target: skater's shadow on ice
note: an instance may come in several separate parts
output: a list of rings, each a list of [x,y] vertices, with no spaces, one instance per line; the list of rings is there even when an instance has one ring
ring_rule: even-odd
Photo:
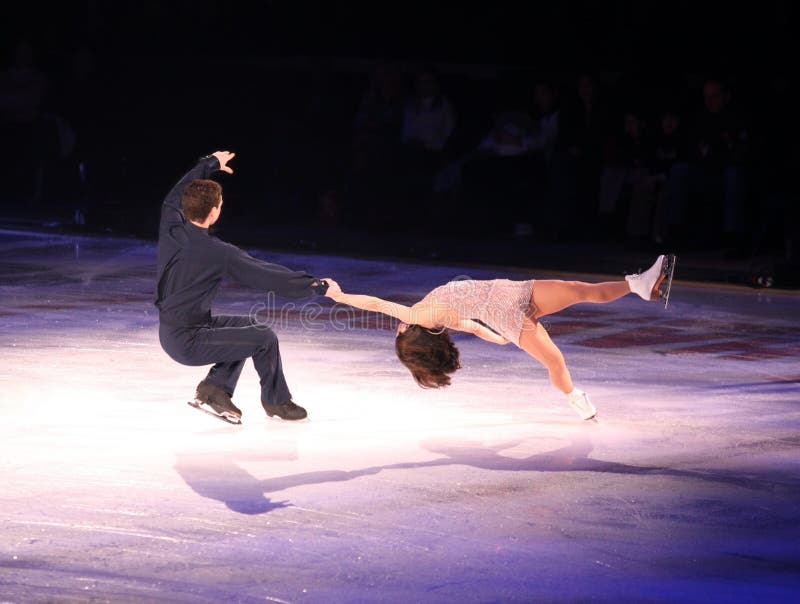
[[[349,472],[336,470],[312,472],[260,480],[250,474],[236,465],[235,460],[222,458],[211,462],[204,454],[198,458],[188,455],[181,455],[174,467],[189,487],[201,496],[222,502],[232,511],[243,514],[256,515],[291,506],[287,501],[273,501],[265,493],[279,492],[297,486],[352,480],[357,477],[380,472],[383,468],[377,467]]]
[[[633,465],[589,458],[592,446],[588,438],[578,437],[569,446],[520,458],[501,455],[502,451],[515,447],[520,442],[510,442],[489,447],[474,443],[434,442],[422,444],[423,448],[444,457],[422,462],[406,462],[368,467],[351,471],[325,470],[259,479],[236,465],[237,458],[218,454],[180,454],[174,467],[188,486],[201,496],[222,502],[231,510],[238,513],[253,515],[261,514],[293,505],[285,500],[273,501],[268,495],[299,486],[347,481],[385,471],[422,469],[461,465],[490,471],[533,472],[592,472],[628,475],[658,475],[709,482],[753,489],[771,489],[775,483],[766,477],[760,479],[728,472],[679,470],[667,467]]]
[[[265,490],[259,481],[235,463],[248,460],[265,461],[291,461],[297,458],[295,452],[284,455],[255,454],[251,453],[243,456],[240,451],[235,458],[225,453],[196,452],[198,453],[178,453],[174,468],[189,487],[201,496],[222,502],[231,510],[239,513],[253,515],[264,513],[291,505],[284,501],[273,501],[265,495]]]

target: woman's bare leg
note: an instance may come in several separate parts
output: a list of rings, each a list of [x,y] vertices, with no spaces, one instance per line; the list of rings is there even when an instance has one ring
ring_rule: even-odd
[[[597,411],[586,393],[574,387],[571,376],[561,352],[550,338],[548,333],[539,322],[526,317],[523,323],[523,327],[520,336],[520,347],[546,367],[552,384],[566,395],[568,403],[583,420],[590,420],[596,416]]]
[[[553,342],[547,332],[538,321],[532,321],[526,317],[520,336],[520,347],[543,365],[548,370],[550,381],[554,386],[565,394],[570,393],[574,388],[570,373],[560,350]]]
[[[627,281],[592,283],[577,281],[551,280],[535,280],[530,309],[535,318],[555,313],[580,302],[605,303],[616,300],[630,293],[630,287]]]

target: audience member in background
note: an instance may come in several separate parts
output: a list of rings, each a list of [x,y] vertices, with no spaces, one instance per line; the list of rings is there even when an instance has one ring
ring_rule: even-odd
[[[443,151],[454,129],[456,116],[450,101],[440,88],[439,76],[434,68],[430,66],[425,66],[416,73],[413,96],[407,102],[404,111],[402,129],[402,140],[403,144],[428,151],[439,152]]]
[[[460,183],[460,195],[464,209],[469,213],[467,229],[470,223],[484,233],[507,235],[512,224],[524,222],[520,217],[524,213],[532,197],[533,183],[542,177],[533,178],[534,171],[541,168],[531,160],[530,142],[535,133],[536,125],[528,112],[508,110],[496,113],[492,116],[491,127],[476,148],[448,167],[447,175],[452,181]],[[479,221],[473,218],[480,215]]]
[[[611,135],[606,144],[599,196],[599,213],[601,220],[601,231],[616,241],[621,239],[635,246],[645,246],[651,233],[655,198],[655,180],[653,176],[653,146],[642,111],[632,108],[623,113],[621,129]]]
[[[1,161],[4,179],[4,198],[28,206],[42,201],[44,196],[44,168],[47,161],[57,156],[61,152],[58,125],[45,114],[43,107],[50,83],[47,75],[39,68],[34,47],[26,40],[20,40],[12,49],[9,63],[0,76],[0,129],[3,141],[3,153]]]
[[[532,110],[508,109],[494,113],[490,129],[474,150],[450,165],[439,176],[437,186],[460,184],[462,200],[467,211],[481,213],[481,229],[503,235],[528,236],[535,230],[538,238],[556,238],[560,227],[559,218],[571,206],[574,179],[566,149],[561,143],[559,125],[560,117],[559,90],[553,82],[543,79],[534,86],[532,98],[533,104]]]
[[[689,167],[690,147],[681,110],[673,104],[668,104],[659,115],[659,128],[655,137],[654,148],[653,177],[655,181],[657,195],[654,227],[654,238],[657,243],[680,243],[685,240],[685,231],[689,198]]]
[[[401,136],[403,148],[403,168],[405,177],[402,184],[407,200],[411,207],[425,207],[431,203],[435,175],[445,166],[445,148],[455,126],[456,116],[451,102],[441,90],[438,72],[431,66],[423,66],[416,73],[414,83],[414,93],[407,102],[404,111]]]
[[[54,90],[61,115],[71,127],[75,136],[75,144],[71,156],[63,162],[59,180],[59,189],[64,196],[64,200],[75,208],[75,222],[93,221],[94,203],[102,185],[102,173],[106,172],[103,164],[113,160],[106,156],[108,152],[104,140],[108,127],[109,113],[108,108],[109,94],[104,75],[99,71],[96,54],[86,42],[78,44],[71,52],[65,54],[67,58],[66,67],[54,84]]]
[[[797,200],[797,167],[800,163],[800,120],[796,105],[798,96],[797,79],[784,76],[763,84],[763,89],[769,92],[762,99],[760,113],[763,117],[756,167],[758,202],[758,212],[754,217],[750,252],[753,256],[778,253],[784,257],[779,264],[793,271],[792,283],[797,286],[800,273],[800,260],[797,247],[800,230],[800,205]],[[788,285],[787,275],[784,269],[783,282]]]
[[[608,136],[609,120],[609,110],[597,79],[591,74],[585,73],[579,75],[573,95],[569,95],[562,104],[562,114],[560,122],[561,136],[569,154],[574,159],[575,171],[575,215],[580,218],[575,224],[576,236],[586,235],[596,228],[595,220],[597,215],[597,196],[599,188],[603,154],[603,145]]]
[[[354,121],[353,152],[352,162],[349,172],[349,193],[355,223],[364,226],[378,227],[385,224],[382,217],[385,213],[384,205],[400,201],[398,186],[401,172],[399,165],[402,126],[408,93],[405,73],[399,64],[391,62],[380,62],[374,67],[370,82],[359,103]]]
[[[560,85],[552,79],[544,78],[535,84],[533,91],[533,113],[536,128],[528,141],[528,152],[537,166],[532,176],[540,179],[533,182],[531,198],[527,202],[527,207],[520,217],[524,224],[528,223],[538,240],[555,240],[561,237],[575,211],[577,191],[576,180],[576,162],[563,128],[564,114],[562,107]]]
[[[698,232],[693,233],[714,244],[730,245],[740,249],[745,242],[747,226],[748,168],[751,149],[751,135],[750,128],[741,110],[734,104],[732,91],[722,80],[713,77],[705,79],[702,89],[702,106],[695,115],[692,138],[693,149],[692,206],[691,220],[698,225]]]

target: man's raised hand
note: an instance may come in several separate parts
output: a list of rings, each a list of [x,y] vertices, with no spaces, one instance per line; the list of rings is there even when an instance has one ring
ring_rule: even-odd
[[[235,153],[227,151],[216,151],[211,155],[218,159],[219,165],[219,170],[223,171],[227,173],[232,174],[233,170],[226,164],[235,157]]]

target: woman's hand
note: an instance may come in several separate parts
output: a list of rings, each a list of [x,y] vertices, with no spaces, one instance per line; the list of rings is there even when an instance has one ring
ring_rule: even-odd
[[[323,278],[328,284],[328,288],[325,296],[330,298],[334,300],[343,293],[338,283],[334,280],[330,278]]]

